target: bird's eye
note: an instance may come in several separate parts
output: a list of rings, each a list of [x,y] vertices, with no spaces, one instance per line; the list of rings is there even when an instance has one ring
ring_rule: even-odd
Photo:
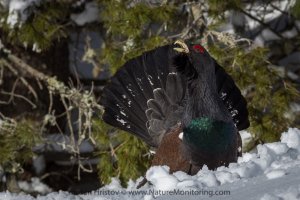
[[[203,54],[205,50],[204,49],[201,45],[198,44],[193,46],[194,51],[198,52],[199,53]]]

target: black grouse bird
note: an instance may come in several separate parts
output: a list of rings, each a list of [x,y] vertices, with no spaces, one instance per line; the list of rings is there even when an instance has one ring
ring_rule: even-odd
[[[196,174],[204,164],[213,169],[236,161],[241,148],[241,139],[238,131],[247,128],[249,124],[246,101],[230,76],[218,64],[201,45],[188,45],[181,41],[177,41],[172,45],[166,45],[145,53],[138,57],[130,60],[111,78],[111,82],[104,88],[101,100],[104,109],[103,120],[107,123],[138,136],[151,146],[157,149],[151,165],[168,165],[171,173],[179,170],[191,174]]]

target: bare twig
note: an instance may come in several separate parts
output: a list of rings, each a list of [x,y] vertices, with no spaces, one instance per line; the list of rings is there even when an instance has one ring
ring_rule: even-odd
[[[61,98],[61,100],[64,106],[67,111],[66,113],[68,126],[70,130],[72,144],[77,150],[77,146],[75,140],[75,136],[73,128],[71,116],[70,112],[72,109],[72,107],[69,107],[66,102],[65,99],[66,98]]]
[[[20,98],[24,100],[30,104],[33,108],[36,108],[37,107],[34,103],[24,96],[22,95],[15,94],[11,92],[9,92],[1,91],[0,93],[5,95],[9,95],[15,97]]]
[[[46,75],[40,72],[32,67],[16,56],[12,54],[8,54],[7,59],[13,63],[17,66],[22,70],[28,73],[34,77],[35,77],[41,80],[45,80],[46,81],[49,77]]]
[[[1,64],[0,62],[0,85],[4,84],[3,83],[4,72],[4,68]]]
[[[19,80],[18,78],[17,78],[14,83],[11,91],[11,94],[14,94],[15,92],[16,86],[17,88],[17,84]],[[8,101],[7,100],[7,104],[9,104],[13,101],[14,97],[14,95],[11,95]]]
[[[88,136],[90,139],[91,135],[92,117],[94,110],[101,109],[101,106],[97,102],[93,95],[92,90],[88,92],[89,91],[82,92],[82,89],[77,89],[73,86],[72,88],[68,87],[62,82],[58,81],[55,77],[51,77],[42,73],[26,63],[22,60],[14,55],[8,53],[7,59],[15,65],[15,70],[21,70],[26,73],[34,77],[39,81],[45,82],[48,88],[49,92],[50,104],[48,110],[48,118],[45,117],[44,121],[43,126],[50,122],[52,125],[56,125],[61,133],[62,133],[56,121],[57,115],[56,117],[52,111],[53,103],[53,95],[56,94],[60,96],[63,105],[66,111],[62,114],[67,117],[67,124],[70,130],[70,134],[71,144],[62,144],[72,152],[78,161],[79,169],[77,170],[92,171],[84,166],[81,161],[80,152],[79,146],[84,139]],[[79,127],[77,140],[77,132],[75,133],[73,127],[74,123],[71,114],[72,110],[76,108],[79,110],[78,119],[77,123]]]

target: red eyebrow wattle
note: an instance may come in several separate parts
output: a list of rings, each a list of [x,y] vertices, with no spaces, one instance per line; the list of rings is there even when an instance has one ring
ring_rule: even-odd
[[[194,45],[193,48],[194,50],[200,53],[204,53],[204,49],[201,45],[197,44],[198,45]]]

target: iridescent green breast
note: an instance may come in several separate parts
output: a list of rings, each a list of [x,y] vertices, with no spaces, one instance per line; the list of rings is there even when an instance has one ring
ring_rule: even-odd
[[[236,129],[233,123],[221,121],[214,120],[210,118],[204,117],[200,117],[202,118],[197,118],[192,120],[190,124],[185,128],[183,130],[184,134],[183,138],[185,142],[196,150],[206,152],[216,153],[220,153],[227,150],[235,141],[236,137]]]

